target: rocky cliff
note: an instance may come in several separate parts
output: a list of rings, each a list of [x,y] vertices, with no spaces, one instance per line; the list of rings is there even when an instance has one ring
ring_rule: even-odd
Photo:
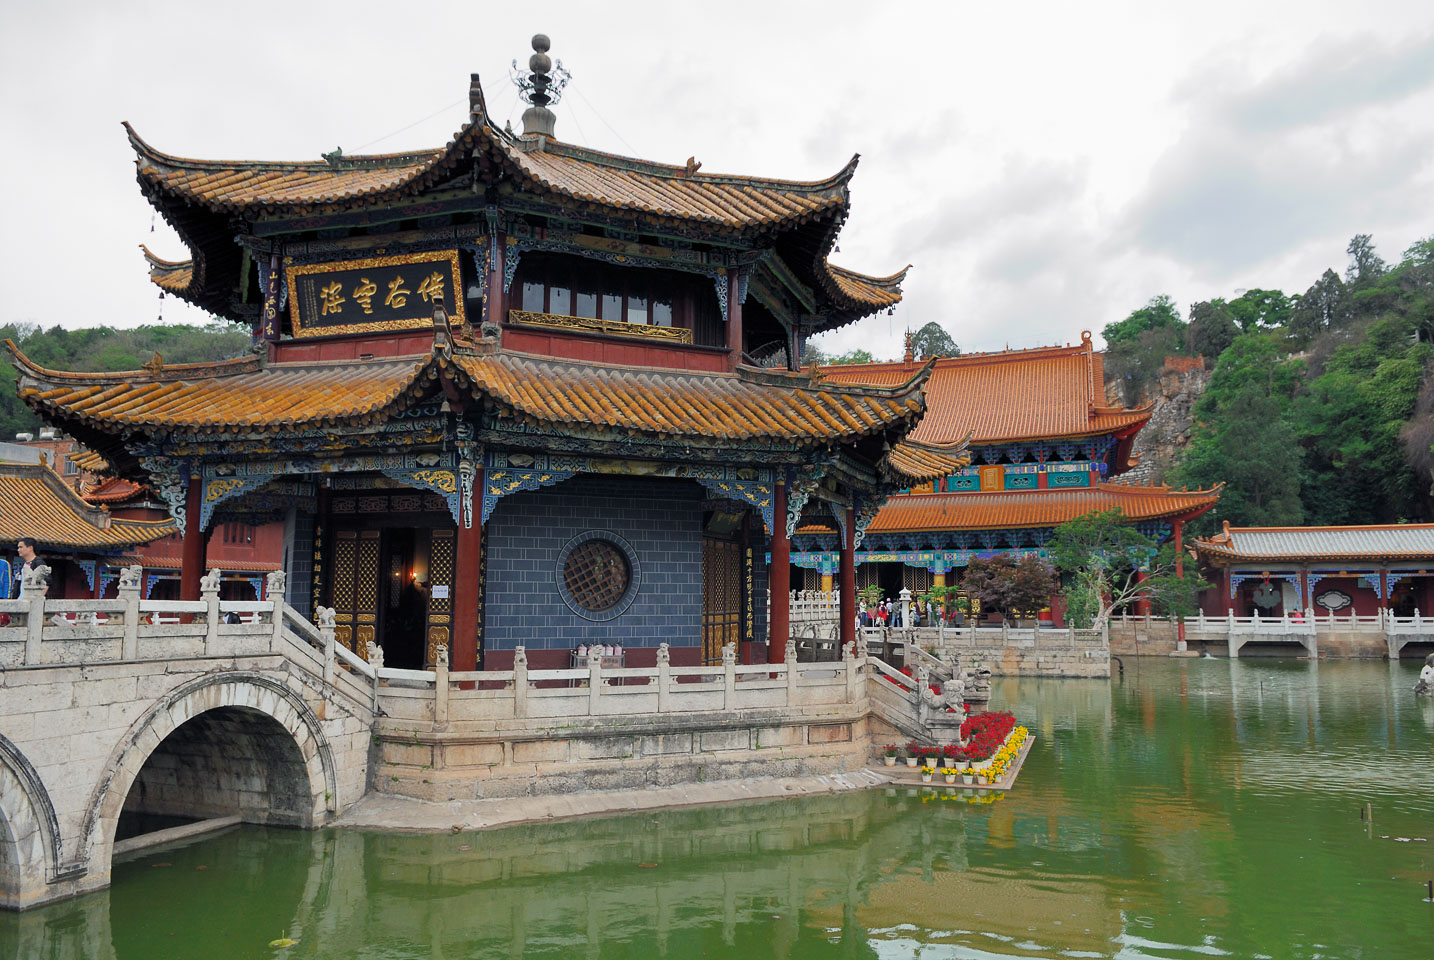
[[[1153,403],[1154,408],[1150,420],[1137,436],[1133,448],[1133,458],[1136,462],[1133,469],[1115,478],[1113,482],[1139,484],[1161,483],[1188,443],[1193,420],[1192,408],[1208,384],[1209,372],[1205,369],[1203,358],[1167,357],[1157,384],[1142,397],[1142,404]],[[1107,383],[1108,402],[1118,403],[1120,399],[1119,383]]]

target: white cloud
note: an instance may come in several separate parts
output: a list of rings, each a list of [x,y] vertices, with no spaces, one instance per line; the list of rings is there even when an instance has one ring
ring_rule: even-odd
[[[1348,236],[1369,231],[1389,258],[1432,227],[1434,8],[1424,3],[1213,2],[1180,8],[1142,3],[996,5],[730,2],[719,15],[664,3],[550,3],[540,10],[465,3],[417,3],[395,24],[390,3],[351,0],[337,17],[328,5],[253,3],[243,7],[191,4],[180,19],[171,4],[94,3],[2,7],[0,175],[11,188],[0,230],[0,269],[7,284],[0,319],[76,325],[152,323],[158,303],[135,245],[149,241],[161,256],[183,258],[186,249],[161,222],[154,235],[119,121],[127,119],[159,149],[202,158],[313,158],[330,149],[389,151],[443,144],[462,120],[469,72],[480,72],[494,117],[517,117],[507,64],[526,59],[528,36],[542,29],[576,78],[559,112],[559,133],[598,148],[676,162],[695,156],[710,170],[805,179],[831,175],[854,151],[863,154],[837,262],[876,274],[915,264],[896,317],[877,317],[827,337],[830,348],[899,353],[902,329],[938,320],[969,350],[1067,341],[1118,318],[1159,292],[1185,303],[1248,285],[1302,289],[1327,265],[1341,266]],[[203,318],[171,298],[164,318]]]

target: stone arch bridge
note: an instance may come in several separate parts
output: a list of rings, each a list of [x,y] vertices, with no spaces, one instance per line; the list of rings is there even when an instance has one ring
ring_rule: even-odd
[[[245,821],[300,826],[323,825],[364,794],[374,705],[372,685],[337,666],[332,641],[280,601],[220,602],[214,589],[198,602],[140,600],[137,582],[122,584],[118,600],[47,601],[35,596],[0,603],[0,679],[0,907],[22,908],[107,886],[116,839],[133,817],[237,817]]]
[[[34,589],[0,607],[0,907],[24,908],[108,886],[113,856],[163,835],[149,832],[156,817],[320,827],[374,789],[434,800],[657,786],[749,776],[825,775],[857,770],[870,761],[871,743],[906,737],[952,739],[956,715],[928,691],[928,679],[950,679],[950,664],[918,662],[911,678],[849,646],[834,660],[799,662],[796,637],[789,640],[785,663],[738,664],[729,644],[719,666],[675,667],[662,647],[655,667],[610,668],[596,652],[574,670],[529,670],[522,646],[510,671],[449,672],[444,655],[432,672],[384,668],[380,650],[369,663],[336,643],[332,610],[315,626],[281,600],[219,601],[217,575],[205,579],[201,601],[141,600],[137,573],[123,578],[115,600],[48,600]],[[283,598],[283,582],[274,580],[267,595]]]

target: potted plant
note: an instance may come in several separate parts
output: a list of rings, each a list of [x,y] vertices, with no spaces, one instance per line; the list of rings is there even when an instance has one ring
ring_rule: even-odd
[[[914,768],[918,766],[918,762],[924,751],[920,744],[915,741],[907,743],[905,756],[906,764],[909,768]]]
[[[975,780],[975,772],[971,767],[966,767],[961,770],[962,781],[964,785],[972,785]]]
[[[931,783],[935,768],[930,766],[922,766],[920,769],[921,778],[923,783]]]
[[[947,784],[955,784],[957,772],[956,769],[948,766],[941,770]]]
[[[886,766],[894,766],[896,761],[898,750],[896,744],[887,744],[884,748],[884,761]]]

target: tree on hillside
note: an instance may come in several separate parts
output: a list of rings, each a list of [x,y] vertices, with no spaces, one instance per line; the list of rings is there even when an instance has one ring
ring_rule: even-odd
[[[1376,316],[1359,330],[1357,338],[1338,347],[1296,405],[1296,424],[1305,450],[1305,497],[1311,517],[1324,524],[1352,524],[1409,520],[1425,487],[1400,438],[1415,412],[1422,384],[1434,355],[1434,345],[1413,341],[1411,320],[1392,312]]]
[[[1151,299],[1143,306],[1131,312],[1126,318],[1105,326],[1102,333],[1109,348],[1113,348],[1119,344],[1136,341],[1142,333],[1150,330],[1171,329],[1183,331],[1184,324],[1173,300],[1167,295],[1162,294]]]
[[[1026,556],[1017,561],[1007,554],[998,554],[989,558],[973,558],[966,567],[961,582],[961,593],[980,602],[982,611],[995,611],[1010,617],[1033,616],[1048,605],[1058,585],[1051,567],[1036,556]]]
[[[1367,234],[1358,234],[1350,240],[1347,250],[1350,259],[1345,278],[1347,284],[1357,289],[1375,282],[1386,272],[1387,266],[1384,260],[1375,252],[1371,235]]]
[[[1240,331],[1225,301],[1219,297],[1208,301],[1191,304],[1189,324],[1186,329],[1186,346],[1189,353],[1205,357],[1212,366],[1220,354],[1235,340]]]
[[[1279,290],[1251,289],[1229,303],[1230,315],[1244,332],[1284,326],[1288,322],[1295,300]]]
[[[44,331],[31,324],[0,326],[0,340],[11,339],[28,358],[39,365],[54,369],[99,372],[138,369],[158,351],[166,363],[210,362],[240,356],[250,348],[251,336],[245,327],[217,320],[204,326],[172,325],[151,325],[125,329],[102,327],[71,329],[56,326]],[[7,363],[0,373],[0,438],[11,439],[18,430],[34,431],[41,423],[16,397],[14,372]]]
[[[1104,629],[1113,611],[1142,598],[1150,601],[1154,614],[1183,617],[1197,610],[1196,594],[1207,586],[1190,563],[1183,579],[1176,574],[1176,555],[1172,543],[1162,546],[1127,523],[1119,508],[1088,513],[1057,527],[1046,547],[1066,583],[1065,596],[1068,620],[1078,627]]]
[[[1307,345],[1320,335],[1330,330],[1343,328],[1349,314],[1345,284],[1333,269],[1326,269],[1323,275],[1299,298],[1291,312],[1287,327],[1297,345]]]
[[[1242,334],[1221,354],[1204,394],[1194,407],[1195,422],[1186,452],[1173,472],[1174,482],[1206,488],[1222,482],[1227,484],[1219,502],[1200,525],[1208,527],[1222,519],[1238,525],[1275,525],[1300,523],[1302,516],[1300,497],[1300,468],[1302,453],[1290,414],[1294,396],[1302,384],[1303,364],[1285,359],[1277,335],[1271,333]]]
[[[912,345],[915,356],[920,359],[945,356],[960,356],[960,349],[949,333],[935,321],[926,324],[916,331],[912,338]]]
[[[1158,381],[1167,357],[1182,355],[1187,352],[1187,338],[1183,330],[1169,327],[1144,330],[1133,340],[1124,341],[1107,351],[1104,365],[1107,377],[1120,385],[1122,399],[1128,406],[1141,403],[1148,388]]]

